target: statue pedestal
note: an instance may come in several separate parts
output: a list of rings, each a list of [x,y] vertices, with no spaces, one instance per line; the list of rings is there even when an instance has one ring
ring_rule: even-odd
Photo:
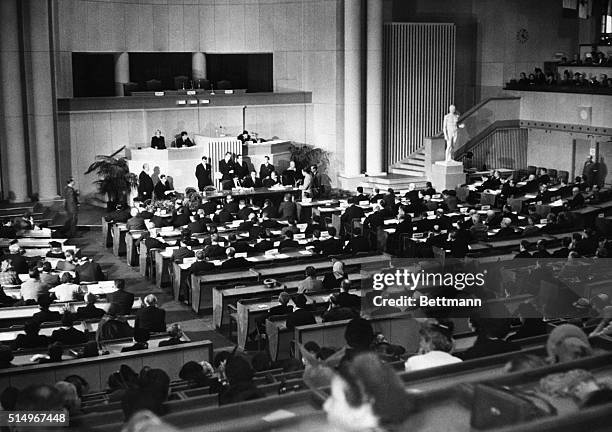
[[[454,190],[457,186],[466,182],[466,175],[463,170],[463,163],[452,160],[450,161],[439,161],[432,165],[432,169],[431,180],[435,189],[440,191],[445,189]]]

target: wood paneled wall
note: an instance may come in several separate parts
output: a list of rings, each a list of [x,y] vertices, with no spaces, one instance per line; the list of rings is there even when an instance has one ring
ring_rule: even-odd
[[[62,182],[73,175],[83,196],[95,192],[95,188],[92,182],[96,179],[91,175],[85,176],[84,173],[96,156],[102,154],[109,155],[124,145],[129,147],[148,146],[155,129],[160,128],[168,143],[179,133],[184,130],[192,136],[196,133],[214,137],[215,128],[221,125],[228,133],[242,130],[242,107],[217,107],[141,110],[98,111],[63,113],[59,114],[59,145],[62,156],[60,178]],[[306,123],[312,116],[313,106],[304,104],[296,105],[248,106],[246,126],[248,130],[257,131],[261,136],[268,137],[276,136],[301,143],[312,142],[312,129]],[[189,171],[196,167],[186,167]]]
[[[385,25],[384,34],[384,57],[385,79],[384,120],[386,159],[388,166],[400,161],[423,145],[423,138],[434,135],[441,131],[443,117],[449,106],[453,101],[455,82],[455,26],[451,24],[394,23]]]

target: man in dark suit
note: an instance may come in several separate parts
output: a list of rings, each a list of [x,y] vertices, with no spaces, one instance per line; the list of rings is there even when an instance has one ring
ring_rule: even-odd
[[[285,237],[280,243],[278,248],[280,252],[288,250],[295,250],[299,248],[300,247],[299,243],[295,240],[293,239],[294,235],[292,231],[286,231],[285,233]]]
[[[251,141],[251,137],[248,132],[247,130],[243,130],[243,131],[239,136],[238,134],[237,140],[241,141],[243,144],[247,142],[247,141]]]
[[[352,231],[352,222],[355,218],[361,220],[364,216],[364,210],[358,204],[357,197],[349,198],[349,206],[345,210],[341,217],[341,234]]]
[[[32,315],[32,319],[39,323],[50,322],[57,322],[61,320],[61,314],[56,311],[50,311],[50,306],[52,303],[51,297],[47,294],[42,294],[38,296],[38,302],[40,311]]]
[[[249,176],[249,168],[247,162],[243,160],[243,158],[241,154],[237,154],[237,159],[235,163],[235,173],[241,181],[247,177]]]
[[[235,257],[236,251],[232,246],[226,249],[227,260],[222,263],[221,266],[224,269],[246,269],[252,265],[246,258],[242,257]]]
[[[190,274],[197,274],[202,273],[209,272],[215,269],[215,265],[212,263],[205,260],[206,256],[204,251],[205,250],[201,249],[195,252],[196,261],[190,266]]]
[[[360,236],[355,236],[351,238],[345,247],[343,251],[345,253],[350,253],[355,254],[361,252],[366,252],[370,251],[370,245],[368,239],[362,235],[358,235]]]
[[[567,258],[570,252],[569,247],[571,243],[571,238],[569,237],[564,237],[562,240],[562,246],[561,248],[556,250],[552,253],[552,257],[555,258]]]
[[[145,297],[144,302],[145,307],[138,310],[136,314],[135,325],[135,329],[144,329],[150,332],[164,332],[166,329],[165,315],[166,316],[165,310],[158,307],[158,301],[156,295],[150,294]]]
[[[234,163],[232,160],[232,153],[226,152],[224,159],[219,162],[219,170],[222,175],[221,181],[223,185],[223,189],[227,189],[225,185],[229,185],[230,190],[231,189],[232,181],[235,170]]]
[[[340,287],[341,291],[337,297],[337,304],[343,307],[348,307],[357,311],[361,310],[361,297],[350,293],[349,292],[351,288],[351,283],[348,279],[344,279],[341,283]]]
[[[127,220],[126,224],[126,228],[130,231],[135,230],[146,230],[146,225],[144,219],[136,208],[132,208],[130,212],[131,217]]]
[[[159,178],[160,178],[159,182],[155,185],[154,190],[154,196],[156,200],[163,200],[167,199],[167,194],[165,193],[171,190],[171,188],[167,180],[167,178],[165,174],[161,174]]]
[[[78,208],[79,206],[78,193],[75,188],[75,184],[74,179],[70,178],[68,181],[64,191],[65,203],[65,208],[67,215],[67,220],[65,224],[65,228],[66,236],[70,238],[75,236],[76,234],[78,218]]]
[[[131,215],[130,213],[130,209],[126,206],[118,202],[115,207],[115,211],[104,217],[107,222],[120,223],[126,223],[128,219],[129,219]]]
[[[259,237],[261,240],[254,245],[253,249],[257,252],[263,253],[274,248],[274,243],[270,240],[267,237],[267,235],[265,231],[259,233]]]
[[[237,219],[246,220],[247,220],[249,215],[255,211],[251,208],[251,207],[247,205],[247,201],[245,199],[241,199],[238,204]]]
[[[580,191],[581,190],[577,187],[573,187],[572,190],[572,197],[569,199],[568,204],[570,209],[577,209],[585,206],[585,201],[584,197]]]
[[[9,246],[9,254],[5,255],[4,259],[10,260],[12,266],[14,270],[17,274],[28,274],[29,270],[28,262],[24,256],[24,252],[22,248],[16,243],[14,243]]]
[[[96,282],[107,279],[106,278],[99,265],[87,257],[83,257],[80,262],[77,266],[75,270],[76,275],[76,279],[80,282]]]
[[[315,324],[316,322],[315,318],[312,312],[306,309],[307,305],[307,298],[302,294],[298,294],[294,299],[294,304],[296,305],[296,309],[292,312],[287,315],[286,325],[287,329],[292,330],[297,326],[301,326],[306,325]]]
[[[203,210],[204,210],[205,215],[209,215],[214,214],[217,208],[217,204],[213,201],[210,201],[204,198],[203,197],[202,204],[198,207]]]
[[[293,312],[293,307],[288,304],[291,299],[291,297],[287,292],[283,291],[279,295],[278,299],[279,305],[274,306],[268,310],[268,316],[279,315],[285,315],[289,314]]]
[[[107,295],[108,302],[116,304],[118,305],[117,315],[130,315],[133,307],[134,301],[134,294],[129,292],[125,291],[125,279],[118,279],[114,281],[115,285],[116,291]]]
[[[187,229],[194,234],[199,233],[203,233],[207,232],[206,222],[200,213],[196,213],[190,217],[190,221],[187,225]]]
[[[356,202],[358,203],[364,201],[369,201],[369,197],[363,193],[365,192],[364,191],[362,186],[358,186],[357,189],[357,195],[354,197]]]
[[[101,318],[106,312],[102,309],[95,307],[96,299],[96,295],[89,293],[86,297],[87,305],[77,308],[77,315],[79,319],[94,319]]]
[[[212,185],[212,178],[211,165],[208,161],[208,157],[204,156],[203,155],[201,163],[197,165],[195,173],[198,183],[198,188],[200,192],[204,191],[204,188]]]
[[[283,200],[280,204],[278,210],[278,214],[280,219],[286,220],[293,219],[297,219],[297,205],[293,200],[293,196],[290,194],[285,194]]]
[[[527,240],[522,240],[520,244],[519,251],[519,253],[513,258],[531,258],[532,256],[528,251],[530,244]]]
[[[188,212],[189,212],[187,208],[183,206],[177,208],[173,215],[172,220],[172,226],[176,228],[185,226],[190,223],[190,218]]]
[[[224,203],[223,209],[229,213],[235,214],[238,213],[239,209],[239,205],[234,199],[232,195],[227,195],[225,205]]]
[[[270,160],[269,156],[264,156],[264,162],[260,167],[259,177],[262,181],[268,177],[270,176],[271,172],[275,171],[275,170],[274,166],[270,163]]]
[[[187,147],[191,147],[195,145],[190,139],[187,132],[186,131],[182,131],[179,137],[179,138],[176,139],[175,143],[175,147],[178,148]]]
[[[151,199],[154,187],[152,179],[148,173],[149,169],[149,164],[144,164],[141,172],[139,175],[138,189],[138,193],[139,199],[143,202]]]
[[[335,227],[331,227],[327,230],[330,236],[328,239],[320,241],[320,243],[315,247],[315,251],[320,252],[324,255],[328,256],[331,255],[336,255],[342,253],[344,246],[344,242],[340,239],[336,237],[337,233]]]
[[[250,177],[245,177],[243,181],[242,182],[243,187],[248,188],[260,188],[262,187],[262,183],[261,179],[257,177],[257,173],[253,170],[250,174]]]
[[[82,344],[86,343],[88,339],[87,335],[83,332],[73,327],[74,323],[74,318],[73,314],[69,312],[65,312],[61,320],[62,328],[53,331],[51,338],[54,342],[59,342],[66,346]]]

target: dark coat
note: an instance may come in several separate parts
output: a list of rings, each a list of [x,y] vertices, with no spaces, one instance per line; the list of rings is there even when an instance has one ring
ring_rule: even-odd
[[[88,339],[87,335],[83,332],[73,327],[67,328],[69,329],[61,328],[53,331],[51,338],[53,341],[60,342],[66,346],[82,344],[86,343]]]
[[[135,326],[136,329],[145,329],[151,332],[164,332],[166,329],[165,314],[165,310],[154,306],[148,306],[137,311],[136,315]]]
[[[113,303],[118,304],[119,308],[118,315],[127,315],[131,314],[134,302],[134,294],[123,290],[119,290],[114,292],[107,295],[107,299],[109,303]]]
[[[98,308],[93,304],[89,304],[82,307],[77,308],[77,314],[78,318],[83,319],[90,319],[101,318],[106,312],[102,309]]]
[[[293,329],[297,326],[315,324],[316,322],[314,315],[310,311],[302,309],[298,309],[287,315],[286,326],[289,329]]]
[[[212,186],[211,165],[207,162],[205,166],[201,163],[197,165],[195,173],[198,183],[198,189],[203,190],[207,186]]]
[[[154,187],[153,182],[150,176],[143,170],[139,175],[138,192],[139,196],[143,201],[151,199],[153,193]]]

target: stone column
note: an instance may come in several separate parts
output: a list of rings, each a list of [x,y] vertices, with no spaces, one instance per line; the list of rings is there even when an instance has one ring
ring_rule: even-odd
[[[383,156],[384,152],[383,141],[383,90],[382,86],[383,80],[383,0],[367,0],[367,46],[366,59],[367,63],[366,94],[366,172],[370,175],[375,175],[387,170],[383,165]]]
[[[129,55],[127,52],[122,52],[114,54],[114,71],[115,93],[116,96],[124,96],[124,84],[130,82]]]
[[[361,91],[362,87],[362,75],[361,66],[362,62],[361,39],[362,34],[361,27],[361,17],[362,9],[360,0],[344,0],[344,115],[344,174],[347,178],[361,175],[362,155],[362,134],[361,129],[363,124]]]
[[[26,152],[26,139],[24,127],[24,115],[22,99],[22,90],[21,61],[19,49],[19,38],[17,4],[17,0],[2,0],[0,4],[0,22],[3,28],[0,40],[0,114],[0,140],[3,145],[1,150],[3,162],[1,167],[6,170],[7,183],[5,187],[5,193],[12,202],[23,202],[27,200],[28,192]]]
[[[31,0],[22,2],[23,10],[25,43],[24,56],[29,60],[26,64],[26,90],[28,94],[28,116],[29,122],[31,155],[33,168],[32,172],[33,180],[38,186],[37,191],[41,200],[56,199],[58,195],[56,154],[55,107],[56,102],[54,90],[54,69],[52,69],[52,49],[53,37],[49,18],[52,13],[49,2]]]
[[[196,52],[192,54],[192,78],[194,81],[198,79],[206,79],[206,58],[204,52]]]

